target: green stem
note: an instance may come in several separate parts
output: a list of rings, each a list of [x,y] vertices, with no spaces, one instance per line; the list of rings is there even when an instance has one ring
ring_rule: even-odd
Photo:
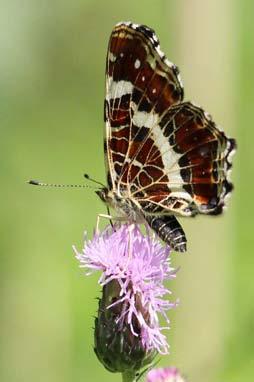
[[[122,374],[122,382],[136,382],[136,373],[133,371],[127,371],[123,373]]]

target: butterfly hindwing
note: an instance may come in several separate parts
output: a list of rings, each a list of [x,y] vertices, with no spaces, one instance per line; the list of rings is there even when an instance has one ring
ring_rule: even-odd
[[[225,197],[232,189],[232,184],[227,180],[228,171],[231,166],[230,157],[235,147],[235,141],[227,138],[223,132],[218,129],[210,117],[200,108],[188,102],[170,107],[156,126],[151,127],[149,136],[146,141],[141,143],[145,147],[150,145],[150,149],[145,151],[145,159],[139,154],[133,157],[129,169],[129,174],[132,174],[132,164],[143,163],[138,173],[133,177],[129,176],[130,189],[133,190],[132,197],[138,200],[142,209],[148,213],[162,213],[165,208],[169,212],[185,216],[194,215],[198,213],[211,214],[221,213]]]

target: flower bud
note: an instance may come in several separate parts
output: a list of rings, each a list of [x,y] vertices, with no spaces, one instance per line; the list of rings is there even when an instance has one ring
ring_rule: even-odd
[[[137,320],[134,320],[133,327],[135,334],[132,333],[127,317],[122,313],[126,308],[126,302],[122,302],[112,306],[119,298],[120,290],[120,286],[117,280],[113,280],[103,287],[102,297],[99,302],[98,316],[95,320],[95,327],[94,338],[95,346],[94,350],[100,362],[111,372],[119,372],[123,373],[127,371],[131,371],[136,372],[152,362],[157,353],[156,349],[146,349],[142,341],[141,332],[142,328]]]

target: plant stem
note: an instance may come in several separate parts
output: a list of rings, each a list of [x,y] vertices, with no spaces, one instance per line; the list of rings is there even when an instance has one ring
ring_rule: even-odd
[[[122,374],[122,382],[136,382],[136,373],[133,371],[127,371],[123,373]]]

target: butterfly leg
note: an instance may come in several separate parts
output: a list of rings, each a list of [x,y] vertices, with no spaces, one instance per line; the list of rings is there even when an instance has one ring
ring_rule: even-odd
[[[112,221],[121,222],[126,221],[126,218],[118,217],[113,217],[109,214],[110,215],[106,214],[99,214],[97,215],[96,226],[96,231],[94,231],[98,234],[99,233],[99,229],[100,219],[103,218],[107,219],[109,220],[112,227],[113,229],[114,227]]]
[[[113,223],[111,218],[110,220],[110,224],[113,230],[114,230],[114,228]],[[110,210],[108,204],[107,206],[107,212],[109,216],[110,214]]]
[[[96,231],[95,231],[97,235],[99,232],[99,227],[100,219],[102,218],[109,219],[111,222],[112,217],[111,215],[103,214],[99,214],[97,215],[96,226]]]
[[[129,240],[128,247],[128,259],[131,259],[132,257],[132,250],[133,244],[132,237],[133,239],[132,234],[133,230],[135,226],[134,224],[130,224],[131,225],[128,225]]]
[[[177,252],[186,252],[186,244],[187,242],[185,234],[180,224],[177,220],[174,215],[165,215],[160,217],[154,216],[144,216],[148,224],[157,234],[161,239],[171,247],[171,249]]]
[[[123,271],[123,275],[128,267],[130,261],[132,257],[133,245],[133,237],[132,233],[135,226],[135,224],[129,224],[128,227],[128,234],[129,238],[128,243],[128,255],[126,263],[124,266]]]

